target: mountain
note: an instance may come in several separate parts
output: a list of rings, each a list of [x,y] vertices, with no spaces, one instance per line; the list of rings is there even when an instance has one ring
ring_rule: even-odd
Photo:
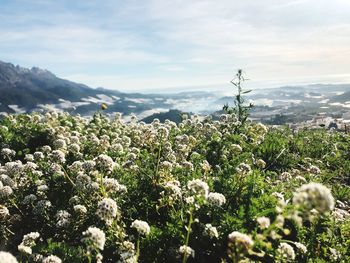
[[[96,91],[82,84],[78,84],[70,81],[58,78],[53,74],[51,72],[34,67],[30,69],[23,68],[19,66],[15,66],[10,63],[5,63],[0,61],[0,111],[4,111],[8,112],[15,111],[14,108],[20,108],[26,111],[31,110],[42,104],[52,104],[59,103],[59,99],[70,100],[78,100],[84,96],[92,96],[96,94]]]
[[[105,113],[110,114],[121,111],[126,119],[130,118],[131,114],[135,114],[139,120],[151,122],[153,118],[179,120],[179,112],[190,112],[202,114],[210,114],[221,111],[224,104],[233,106],[235,93],[230,96],[225,96],[218,92],[193,91],[163,94],[124,93],[119,91],[102,88],[93,89],[85,85],[60,78],[46,70],[35,67],[29,69],[0,61],[0,114],[55,110],[67,111],[72,114],[91,115],[101,108],[101,104],[105,103],[108,107]],[[321,113],[339,117],[350,110],[350,84],[310,84],[312,85],[291,86],[263,89],[255,89],[250,93],[244,94],[244,98],[255,105],[251,112],[251,119],[271,123],[277,115],[278,123],[285,119],[292,123],[310,119],[316,114]]]
[[[148,110],[153,110],[155,107],[154,96],[151,94],[147,95],[135,93],[129,94],[101,88],[93,89],[83,84],[77,83],[56,77],[52,72],[34,67],[29,69],[14,65],[10,63],[5,63],[0,61],[0,112],[18,113],[39,110],[67,110],[73,113],[78,113],[88,115],[99,109],[102,103],[106,103],[108,106],[107,112],[113,112],[118,111],[126,114],[135,113],[139,113]],[[165,101],[168,99],[157,95],[157,107],[164,107],[166,111],[173,106]]]
[[[17,113],[47,110],[63,110],[84,115],[90,115],[99,110],[102,103],[108,104],[107,113],[120,112],[126,115],[133,113],[142,118],[172,109],[176,106],[180,109],[185,111],[190,110],[201,102],[205,101],[211,94],[205,93],[192,92],[169,94],[152,94],[130,93],[123,93],[118,91],[101,88],[94,89],[82,84],[59,78],[49,71],[35,67],[29,69],[0,61],[0,112],[7,113]]]

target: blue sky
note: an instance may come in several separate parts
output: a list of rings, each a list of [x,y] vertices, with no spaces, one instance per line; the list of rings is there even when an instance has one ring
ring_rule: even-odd
[[[87,84],[92,87],[102,87],[127,91],[173,91],[191,89],[230,89],[229,82],[236,69],[243,68],[250,80],[247,85],[254,87],[272,87],[289,84],[316,83],[350,83],[350,1],[346,0],[244,0],[150,0],[107,0],[101,1],[89,0],[61,1],[39,0],[0,0],[0,60],[28,67],[37,66],[50,70],[60,77]]]

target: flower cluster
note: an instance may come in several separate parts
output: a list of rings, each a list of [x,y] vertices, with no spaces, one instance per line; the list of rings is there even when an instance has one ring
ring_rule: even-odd
[[[136,220],[131,224],[131,228],[132,228],[136,229],[139,234],[142,235],[148,235],[150,232],[150,227],[147,222],[140,220]]]
[[[105,243],[106,239],[105,234],[103,231],[96,227],[89,227],[87,230],[82,233],[83,237],[83,238],[80,240],[86,244],[89,250],[100,249],[98,250],[103,250],[104,248]]]
[[[320,130],[293,131],[289,129],[271,128],[252,122],[239,122],[236,114],[224,114],[220,116],[182,116],[179,122],[155,120],[151,122],[138,121],[136,116],[109,115],[109,108],[90,117],[75,116],[62,112],[54,112],[11,115],[0,119],[0,247],[9,251],[0,253],[0,262],[114,262],[143,262],[184,261],[219,262],[223,261],[246,262],[299,262],[350,261],[350,255],[344,244],[349,244],[350,197],[347,174],[349,163],[346,158],[350,144],[350,134]]]
[[[21,253],[28,254],[32,254],[32,247],[36,245],[36,241],[40,236],[41,235],[37,232],[31,232],[31,233],[24,235],[22,241],[20,245],[18,245],[18,249]]]
[[[302,186],[294,193],[293,199],[293,203],[302,207],[306,209],[310,212],[312,209],[316,209],[319,213],[323,213],[334,210],[334,199],[329,189],[323,185],[318,183],[310,183]]]
[[[98,203],[96,214],[101,220],[105,221],[107,225],[111,225],[113,220],[118,216],[119,218],[119,209],[116,203],[113,199],[109,198],[105,198],[99,202]]]

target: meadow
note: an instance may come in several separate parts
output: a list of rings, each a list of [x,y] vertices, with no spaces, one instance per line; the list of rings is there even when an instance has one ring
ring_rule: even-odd
[[[201,119],[197,115],[185,117],[179,124],[169,121],[161,123],[156,119],[150,124],[137,121],[136,117],[126,124],[118,113],[111,119],[98,112],[90,119],[63,113],[42,113],[11,115],[0,120],[0,262],[172,262],[350,262],[350,134],[322,129],[293,131],[287,128],[274,128],[240,119],[233,113],[223,114],[218,121],[208,117]]]

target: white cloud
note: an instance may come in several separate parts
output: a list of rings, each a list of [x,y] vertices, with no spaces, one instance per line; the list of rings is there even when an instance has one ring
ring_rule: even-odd
[[[184,0],[166,1],[160,0],[140,1],[134,0],[125,2],[108,0],[101,2],[93,1],[57,2],[41,0],[31,6],[31,1],[13,1],[13,8],[8,7],[0,16],[0,29],[2,33],[2,40],[0,44],[0,59],[4,59],[27,66],[35,65],[49,69],[55,73],[92,86],[101,86],[120,89],[141,89],[183,86],[217,85],[228,82],[236,68],[244,68],[251,78],[262,85],[304,82],[320,82],[324,81],[341,82],[350,80],[347,70],[350,66],[350,61],[345,58],[350,56],[350,1],[342,0],[291,0],[287,1],[273,0],[258,1],[254,0],[239,1],[227,0],[214,1],[208,0]]]

